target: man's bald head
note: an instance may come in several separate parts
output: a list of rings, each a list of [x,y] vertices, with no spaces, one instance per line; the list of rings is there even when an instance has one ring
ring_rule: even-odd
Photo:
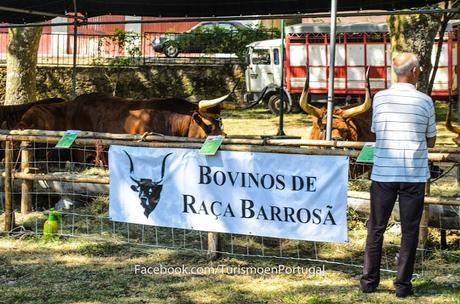
[[[393,66],[395,74],[399,76],[406,76],[413,71],[414,68],[419,68],[419,63],[418,59],[416,55],[412,53],[400,53],[393,58]]]
[[[416,84],[419,78],[420,71],[419,67],[419,63],[418,59],[416,55],[412,53],[398,53],[393,59],[393,69],[397,77],[397,81],[399,82]]]

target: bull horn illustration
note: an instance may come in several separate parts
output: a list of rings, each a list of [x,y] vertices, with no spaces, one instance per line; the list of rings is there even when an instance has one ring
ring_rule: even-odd
[[[456,126],[452,125],[451,118],[452,114],[453,102],[449,100],[449,105],[448,112],[446,118],[446,127],[448,130],[452,132],[460,135],[460,126],[458,125]]]
[[[162,162],[161,177],[159,181],[155,183],[158,184],[162,183],[164,177],[165,167],[166,160],[168,156],[172,154],[173,153],[170,153],[168,154],[164,157]]]
[[[307,67],[306,80],[304,86],[299,102],[300,107],[307,113],[314,116],[318,118],[322,118],[322,111],[318,108],[309,104],[308,105],[309,79],[309,70],[307,65]]]
[[[130,177],[135,183],[139,183],[140,182],[133,177],[134,171],[134,167],[132,159],[130,155],[124,150],[123,151],[128,157],[129,158],[130,166]]]
[[[368,67],[366,74],[365,90],[366,90],[365,100],[363,104],[359,105],[343,111],[343,115],[342,113],[343,118],[351,118],[359,115],[363,113],[364,113],[370,109],[372,105],[372,101],[370,88],[369,73],[369,69]]]

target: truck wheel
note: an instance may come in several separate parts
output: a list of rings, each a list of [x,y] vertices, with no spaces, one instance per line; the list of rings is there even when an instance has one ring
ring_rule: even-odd
[[[279,115],[281,103],[279,94],[271,95],[268,101],[268,107],[271,112],[276,115]],[[291,106],[286,95],[283,99],[284,103],[284,113],[289,113],[291,110]]]

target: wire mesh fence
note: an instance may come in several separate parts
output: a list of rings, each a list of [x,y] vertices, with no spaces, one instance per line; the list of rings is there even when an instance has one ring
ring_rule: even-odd
[[[243,62],[242,53],[247,43],[258,40],[277,38],[277,33],[270,30],[259,30],[249,38],[233,31],[219,33],[197,32],[186,32],[182,33],[168,32],[145,32],[141,34],[123,31],[119,31],[113,34],[87,33],[78,33],[76,37],[77,43],[74,51],[74,33],[42,33],[39,45],[37,61],[37,65],[64,66],[71,66],[73,62],[73,57],[76,53],[77,65],[82,66],[137,66],[161,63],[167,64],[234,63],[239,63]],[[8,33],[0,31],[0,65],[6,65],[8,41]]]
[[[108,215],[108,170],[106,153],[109,145],[102,146],[100,141],[93,140],[83,144],[78,142],[69,149],[58,149],[54,147],[59,137],[27,137],[27,144],[13,141],[9,164],[11,168],[11,193],[14,209],[12,216],[21,217],[21,225],[11,227],[13,231],[27,231],[38,236],[42,235],[47,211],[51,208],[61,209],[62,219],[59,224],[58,234],[65,237],[93,238],[103,240],[114,240],[140,246],[150,246],[190,251],[207,252],[208,248],[208,232],[192,230],[133,224],[112,221]],[[346,151],[351,156],[348,207],[348,230],[349,242],[344,244],[293,240],[221,233],[219,235],[220,248],[216,251],[225,255],[313,261],[327,264],[358,268],[362,267],[366,232],[367,213],[369,209],[368,191],[370,184],[369,177],[370,165],[357,163],[354,159],[355,154]],[[428,267],[434,267],[431,258],[440,256],[453,263],[460,262],[458,253],[460,237],[459,193],[454,169],[458,163],[452,162],[439,162],[440,167],[448,173],[431,185],[431,194],[439,197],[426,198],[428,202],[452,203],[458,205],[430,205],[428,227],[422,227],[428,230],[426,246],[417,252],[416,273],[422,273]],[[393,215],[385,235],[382,263],[382,271],[394,272],[397,265],[401,231],[396,210]],[[29,194],[32,212],[25,217],[22,213],[24,194]],[[24,152],[28,153],[29,164],[23,164]],[[29,183],[29,190],[24,193],[24,183]],[[140,144],[129,140],[125,144],[134,145]],[[3,188],[7,173],[4,169]],[[3,156],[8,151],[1,149]],[[2,196],[9,195],[3,191]]]

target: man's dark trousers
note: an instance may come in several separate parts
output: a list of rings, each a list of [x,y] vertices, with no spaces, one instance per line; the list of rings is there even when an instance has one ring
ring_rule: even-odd
[[[412,292],[412,287],[411,280],[413,272],[419,233],[419,225],[423,210],[425,187],[425,183],[389,182],[380,182],[372,181],[371,190],[371,210],[368,225],[368,232],[365,251],[363,275],[361,279],[361,289],[365,292],[373,292],[377,287],[380,280],[380,268],[383,237],[386,228],[398,194],[399,194],[399,200],[400,218],[402,230],[402,235],[399,255],[397,276],[394,284],[397,294],[408,294]]]

